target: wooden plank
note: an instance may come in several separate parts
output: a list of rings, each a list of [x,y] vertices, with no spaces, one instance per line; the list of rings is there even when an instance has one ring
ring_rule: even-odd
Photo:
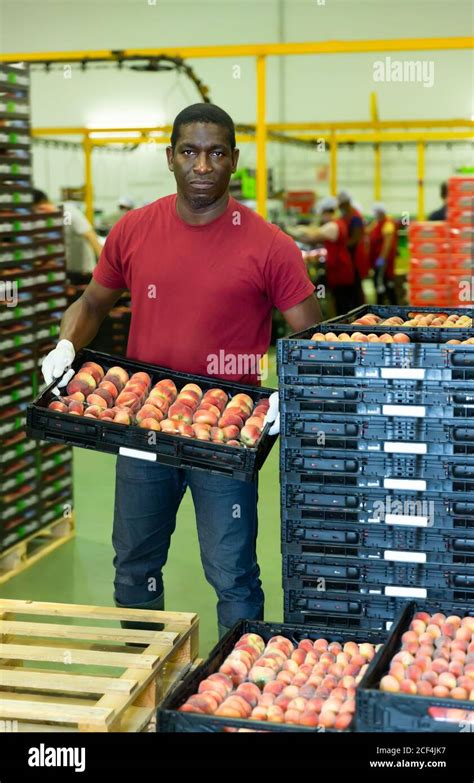
[[[64,657],[65,652],[69,653],[67,664],[86,664],[113,667],[134,667],[138,669],[151,669],[155,667],[159,660],[158,656],[143,654],[106,652],[60,648],[7,644],[0,644],[0,657],[7,660],[16,659],[38,661],[65,662]]]
[[[45,615],[66,617],[87,618],[97,620],[122,620],[154,622],[173,625],[180,628],[188,628],[197,619],[197,615],[193,613],[171,612],[163,612],[156,610],[126,609],[85,605],[56,603],[9,599],[1,598],[0,603],[0,611],[14,612],[18,614]]]
[[[0,718],[7,719],[22,719],[47,721],[55,723],[78,723],[86,719],[91,724],[106,724],[112,716],[112,710],[102,708],[74,705],[60,705],[46,701],[37,702],[33,701],[20,701],[2,698],[0,702]]]
[[[125,644],[144,642],[145,646],[155,642],[169,645],[170,649],[180,635],[174,633],[155,631],[150,631],[115,628],[54,623],[11,621],[0,620],[0,633],[9,633],[18,636],[41,637],[71,638],[107,641],[119,641]]]
[[[48,555],[53,551],[75,537],[75,530],[73,520],[69,520],[70,532],[65,535],[60,537],[54,534],[47,536],[46,534],[51,527],[51,525],[36,531],[24,542],[25,548],[19,559],[13,554],[13,550],[6,550],[0,557],[0,584],[5,583],[17,574],[22,572]],[[39,542],[42,537],[44,540],[38,548],[34,551],[29,552],[27,547],[37,541]],[[13,559],[9,558],[11,553]]]
[[[144,707],[131,706],[126,711],[121,723],[121,732],[135,732],[135,733],[143,731],[152,718],[155,711]]]
[[[50,690],[67,693],[100,694],[110,692],[116,692],[130,694],[136,686],[137,682],[131,679],[82,675],[76,674],[52,674],[48,671],[36,672],[0,669],[0,687],[14,687],[26,689],[46,691]]]

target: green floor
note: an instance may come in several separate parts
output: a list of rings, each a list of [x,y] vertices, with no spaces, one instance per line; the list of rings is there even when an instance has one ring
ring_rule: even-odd
[[[74,484],[77,537],[8,582],[0,586],[0,596],[8,598],[113,606],[113,552],[111,542],[114,482],[114,457],[75,448],[74,459]],[[168,610],[196,612],[200,618],[200,654],[205,656],[217,639],[214,591],[206,582],[201,568],[191,494],[187,492],[181,504],[176,531],[173,537],[169,559],[164,571]],[[259,531],[258,548],[263,584],[266,595],[265,619],[282,621],[282,607],[278,463],[278,442],[274,447],[260,474],[259,495]],[[276,388],[275,361],[273,353],[270,358],[269,378],[262,383]]]

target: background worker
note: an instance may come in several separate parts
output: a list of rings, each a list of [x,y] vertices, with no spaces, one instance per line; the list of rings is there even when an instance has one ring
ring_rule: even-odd
[[[443,203],[441,207],[431,212],[428,218],[429,221],[443,221],[447,219],[447,210],[448,190],[447,183],[443,182],[440,187],[440,196]]]
[[[395,274],[394,269],[397,252],[398,232],[395,221],[387,215],[387,211],[384,203],[378,202],[373,205],[374,220],[366,228],[370,244],[370,255],[371,265],[374,271],[374,279],[378,304],[384,304],[387,298],[390,305],[396,305]]]
[[[320,218],[320,226],[298,226],[291,229],[292,236],[300,241],[310,245],[322,245],[326,252],[326,283],[334,299],[337,314],[345,314],[359,305],[359,296],[356,284],[356,276],[351,256],[347,246],[348,232],[346,221],[342,217],[336,218],[337,198],[328,197],[318,201],[317,207]]]
[[[64,213],[64,227],[67,275],[71,283],[78,285],[89,283],[90,279],[103,246],[98,236],[85,216],[72,201],[67,201],[63,203]],[[33,209],[37,212],[56,212],[60,207],[52,203],[45,192],[35,189],[33,193]]]
[[[346,224],[348,233],[347,242],[347,247],[351,256],[355,272],[355,283],[358,299],[357,305],[361,305],[365,302],[365,298],[362,287],[362,279],[368,276],[370,270],[369,259],[369,249],[367,240],[364,230],[364,219],[361,213],[354,204],[351,195],[346,191],[341,191],[338,196],[338,204],[341,215]]]
[[[234,123],[227,113],[215,105],[202,103],[185,108],[175,119],[167,155],[168,167],[176,179],[177,192],[126,214],[111,230],[89,288],[64,314],[58,347],[47,356],[42,369],[47,382],[60,376],[71,363],[77,351],[93,339],[103,319],[126,288],[132,293],[132,317],[127,357],[191,374],[209,375],[209,356],[264,356],[270,345],[273,306],[278,308],[294,333],[321,321],[320,309],[299,250],[288,236],[229,195],[229,183],[238,161]],[[165,565],[179,505],[188,486],[191,491],[195,509],[202,562],[206,578],[216,591],[219,634],[224,634],[239,618],[263,619],[264,599],[256,553],[258,482],[244,482],[205,471],[173,467],[120,455],[117,459],[113,544],[115,551],[115,604],[121,608],[164,609],[163,569]],[[229,375],[224,366],[216,378],[259,384],[258,374]],[[278,432],[276,404],[266,420],[276,421],[269,432]]]

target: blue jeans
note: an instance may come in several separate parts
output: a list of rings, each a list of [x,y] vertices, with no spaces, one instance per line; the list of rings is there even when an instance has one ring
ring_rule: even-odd
[[[171,537],[175,529],[177,512],[187,487],[191,490],[195,509],[201,558],[206,578],[218,594],[217,611],[219,625],[229,629],[238,619],[263,619],[264,594],[262,590],[256,552],[258,520],[257,513],[258,490],[257,483],[246,483],[205,471],[177,468],[128,457],[118,456],[116,468],[115,510],[112,542],[115,550],[115,601],[119,606],[153,608],[153,602],[164,593],[162,571],[167,560]],[[187,609],[193,611],[192,578]]]

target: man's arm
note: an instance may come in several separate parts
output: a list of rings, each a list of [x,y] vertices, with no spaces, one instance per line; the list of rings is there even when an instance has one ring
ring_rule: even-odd
[[[93,229],[90,229],[83,234],[84,239],[90,244],[97,258],[99,258],[103,248],[103,246],[100,242],[97,235]]]
[[[118,300],[125,289],[112,289],[102,286],[93,278],[80,298],[71,305],[66,311],[61,322],[60,339],[67,339],[72,343],[76,352],[90,343],[96,335],[103,320]]]
[[[307,225],[309,226],[297,226],[287,229],[287,233],[295,239],[306,244],[315,245],[325,241],[337,241],[339,234],[339,227],[335,221],[330,221],[322,226]]]
[[[292,332],[297,332],[302,331],[322,321],[322,315],[320,307],[316,297],[312,294],[300,303],[290,308],[282,313]]]

